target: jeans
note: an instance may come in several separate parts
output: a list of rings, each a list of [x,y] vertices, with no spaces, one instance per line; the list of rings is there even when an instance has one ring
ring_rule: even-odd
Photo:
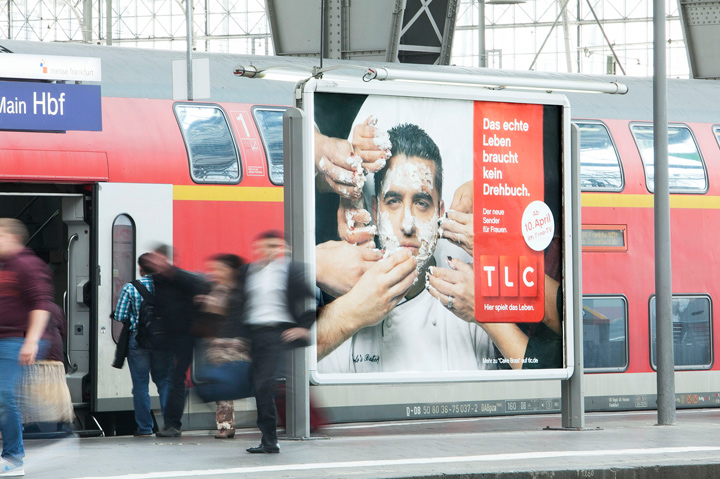
[[[22,420],[18,395],[23,369],[18,360],[20,350],[24,342],[24,338],[0,338],[0,433],[2,437],[2,458],[14,464],[22,464],[25,453],[22,437]],[[40,341],[39,345],[38,358],[44,351],[46,342]]]
[[[173,356],[171,351],[148,350],[140,347],[137,341],[137,332],[131,332],[129,340],[129,345],[127,358],[133,385],[132,389],[135,418],[138,434],[151,434],[153,430],[153,420],[151,410],[151,402],[149,392],[149,382],[150,376],[157,387],[162,410],[165,410],[171,385],[171,377],[173,370]]]
[[[172,353],[174,356],[174,366],[171,378],[171,384],[170,391],[168,395],[166,407],[163,413],[164,419],[164,427],[169,427],[182,429],[182,417],[186,399],[187,392],[185,387],[188,370],[193,358],[194,338],[189,335],[183,335],[175,338]]]

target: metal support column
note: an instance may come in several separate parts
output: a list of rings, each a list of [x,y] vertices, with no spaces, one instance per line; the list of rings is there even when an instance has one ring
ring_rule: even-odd
[[[93,9],[92,0],[83,0],[83,8],[82,29],[83,39],[84,43],[92,43],[93,37]]]
[[[303,168],[303,111],[296,108],[290,108],[285,111],[283,118],[284,166],[284,210],[286,238],[291,247],[293,260],[306,263],[307,281],[311,283],[313,265],[308,262],[314,245],[306,243],[305,227],[306,215],[312,215],[314,208],[312,195],[306,194],[303,185],[312,184],[312,178],[305,178],[314,174],[313,169]],[[310,437],[309,387],[307,348],[297,348],[288,353],[286,373],[286,434],[289,439],[301,439]],[[314,309],[314,302],[305,306]]]
[[[663,0],[654,0],[653,25],[654,37],[653,119],[654,149],[654,206],[656,315],[657,389],[658,425],[673,425],[675,421],[675,390],[672,312],[672,287],[670,206],[669,185],[667,117],[665,4]]]
[[[571,138],[572,152],[571,156],[572,206],[572,215],[571,222],[573,259],[572,257],[573,279],[572,289],[573,301],[572,321],[566,321],[565,326],[573,328],[574,370],[572,377],[561,382],[561,411],[563,428],[580,429],[585,428],[584,405],[583,329],[582,310],[582,275],[581,252],[581,208],[579,151],[580,139],[579,130],[576,125],[572,125]],[[565,294],[569,294],[566,289]]]
[[[106,45],[111,47],[112,43],[112,0],[106,0]]]
[[[481,68],[487,67],[487,58],[485,42],[485,0],[478,0],[478,51],[479,59],[478,66]]]
[[[193,21],[194,21],[192,0],[186,0],[185,4],[186,14],[187,44],[186,62],[187,64],[187,97],[188,101],[192,101],[194,88],[193,83],[192,45],[193,43]]]

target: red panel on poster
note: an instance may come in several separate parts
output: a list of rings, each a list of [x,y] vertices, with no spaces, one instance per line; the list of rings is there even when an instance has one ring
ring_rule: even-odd
[[[544,200],[543,137],[543,105],[490,102],[474,102],[474,252],[479,261],[475,261],[475,305],[476,317],[479,322],[540,322],[544,315],[544,250],[549,244],[554,232],[554,220]]]

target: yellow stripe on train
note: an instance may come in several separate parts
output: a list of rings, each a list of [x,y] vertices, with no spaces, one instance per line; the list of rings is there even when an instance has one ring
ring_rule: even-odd
[[[283,202],[283,188],[279,187],[244,187],[228,185],[175,185],[173,188],[173,200],[206,201],[225,201],[248,202]]]
[[[654,198],[652,194],[640,195],[636,195],[616,193],[583,193],[581,196],[581,203],[583,207],[605,207],[628,208],[652,208],[654,205]],[[716,196],[676,194],[670,195],[670,204],[671,208],[684,209],[720,209],[720,197]]]

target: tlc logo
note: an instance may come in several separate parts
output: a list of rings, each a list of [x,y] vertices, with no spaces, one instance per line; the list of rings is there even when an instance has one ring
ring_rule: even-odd
[[[481,272],[480,277],[481,295],[489,297],[495,297],[499,296],[506,297],[535,297],[538,293],[538,286],[537,261],[535,257],[523,256],[496,256],[482,255],[481,260]]]

